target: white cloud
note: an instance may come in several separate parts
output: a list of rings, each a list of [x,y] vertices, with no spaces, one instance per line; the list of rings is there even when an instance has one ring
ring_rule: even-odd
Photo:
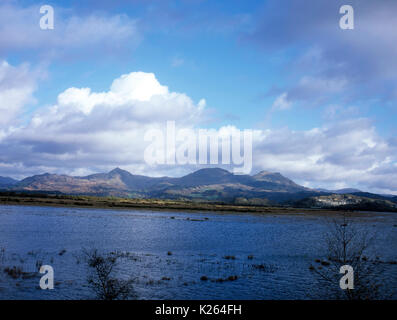
[[[266,169],[272,171],[280,171],[286,175],[300,182],[304,183],[309,181],[311,186],[331,187],[340,184],[357,187],[366,190],[373,190],[397,193],[397,172],[396,168],[397,158],[397,150],[395,146],[380,137],[367,119],[357,119],[353,120],[347,120],[307,131],[293,131],[285,129],[281,130],[267,131],[266,138],[254,144],[254,168],[259,169]]]
[[[31,167],[46,168],[50,171],[60,171],[67,172],[74,171],[78,168],[102,169],[120,165],[130,166],[135,170],[144,170],[143,156],[146,145],[144,141],[144,133],[151,128],[163,128],[167,120],[175,120],[178,127],[191,127],[200,122],[205,112],[205,99],[200,100],[197,104],[184,93],[170,92],[166,86],[161,85],[152,73],[134,72],[114,80],[108,92],[92,92],[90,88],[70,88],[59,94],[56,104],[46,108],[42,108],[33,115],[30,123],[11,132],[4,138],[0,148],[6,148],[7,154],[0,156],[0,163],[7,164],[11,163],[20,164],[20,172],[24,166],[28,172]]]
[[[0,61],[0,115],[1,113],[0,122],[0,131],[7,129],[10,124],[14,124],[15,119],[20,115],[24,106],[30,103],[34,103],[33,93],[36,87],[36,81],[40,74],[39,70],[32,71],[27,64],[23,64],[16,67],[11,66],[7,61]]]
[[[87,124],[93,131],[107,129],[119,131],[127,129],[131,124],[143,126],[155,122],[170,120],[176,120],[182,123],[190,123],[194,120],[198,120],[205,106],[205,100],[201,100],[197,105],[186,95],[182,93],[170,92],[168,87],[161,85],[153,73],[133,72],[122,76],[112,82],[109,92],[91,92],[91,88],[70,88],[59,94],[57,104],[44,111],[37,113],[33,118],[34,123],[43,126],[51,125],[58,128],[62,128],[66,125],[73,124],[74,131],[87,131]]]
[[[117,54],[127,47],[133,47],[139,43],[141,37],[137,27],[137,21],[125,15],[110,15],[93,13],[83,16],[74,14],[69,10],[58,7],[54,7],[55,15],[55,25],[53,30],[42,30],[38,24],[42,15],[39,13],[40,6],[36,5],[25,7],[9,4],[2,4],[0,7],[0,54],[9,54],[15,52],[31,54],[37,52],[42,56],[53,58],[67,55],[68,59],[76,55],[81,52],[95,52],[97,56],[100,48],[100,54]],[[92,59],[93,55],[87,55]]]
[[[348,118],[352,118],[358,115],[359,113],[359,108],[355,106],[344,106],[332,104],[332,105],[325,107],[323,114],[323,118],[330,120],[340,119],[344,118],[344,119]]]
[[[292,104],[288,99],[288,94],[285,92],[283,93],[277,97],[272,106],[272,110],[285,110],[290,109]]]

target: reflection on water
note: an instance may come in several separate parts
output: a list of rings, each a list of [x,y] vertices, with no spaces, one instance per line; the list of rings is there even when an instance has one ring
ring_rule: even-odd
[[[123,252],[124,256],[117,270],[119,278],[134,278],[134,287],[139,299],[306,299],[316,294],[316,285],[308,267],[316,258],[321,258],[324,253],[323,235],[329,226],[326,217],[299,215],[282,216],[278,215],[257,216],[245,214],[232,214],[137,211],[119,211],[91,209],[5,206],[0,206],[0,248],[5,248],[4,254],[0,256],[0,299],[91,299],[93,295],[86,283],[87,273],[86,266],[82,259],[82,248],[96,248],[104,252],[117,251]],[[377,239],[373,249],[383,261],[397,261],[397,214],[380,213],[353,218],[364,232],[377,232]],[[49,263],[55,269],[55,290],[43,291],[38,287],[40,276],[36,266]],[[397,265],[388,264],[384,274],[389,288],[397,292]],[[5,267],[18,267],[24,273],[13,277],[2,271]]]

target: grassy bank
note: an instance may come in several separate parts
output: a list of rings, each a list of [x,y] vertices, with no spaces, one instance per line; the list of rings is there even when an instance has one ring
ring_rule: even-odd
[[[316,213],[320,214],[331,213],[336,213],[336,211],[319,209],[283,207],[252,206],[205,202],[200,202],[176,200],[150,199],[136,199],[109,197],[79,196],[70,195],[22,193],[12,192],[0,192],[0,205],[15,205],[38,206],[69,207],[92,208],[127,209],[148,209],[171,210],[209,211],[226,212],[231,212],[268,213],[284,213],[288,214],[299,213]]]

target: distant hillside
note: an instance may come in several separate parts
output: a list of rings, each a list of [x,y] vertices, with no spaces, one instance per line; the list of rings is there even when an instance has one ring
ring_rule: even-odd
[[[345,194],[349,194],[354,193],[361,192],[361,190],[352,188],[348,188],[333,190],[323,189],[319,188],[315,190],[328,193]]]
[[[310,189],[308,189],[296,184],[295,182],[283,176],[279,173],[274,173],[266,171],[262,171],[257,174],[253,176],[256,182],[255,185],[266,186],[270,186],[275,187],[276,185],[283,186],[283,188],[287,188],[294,191],[308,190]]]
[[[18,183],[18,181],[8,177],[1,177],[0,175],[0,188],[7,188],[11,187],[17,183]]]
[[[325,195],[306,198],[295,202],[294,205],[298,207],[311,208],[318,208],[335,209],[352,210],[375,211],[392,211],[397,212],[397,202],[394,202],[387,198],[381,196],[377,197],[372,194],[367,194],[371,197],[360,196],[356,194],[333,194],[331,195]]]
[[[352,193],[352,195],[363,197],[371,199],[382,200],[389,201],[397,203],[397,197],[381,195],[365,192],[355,192],[357,193]]]

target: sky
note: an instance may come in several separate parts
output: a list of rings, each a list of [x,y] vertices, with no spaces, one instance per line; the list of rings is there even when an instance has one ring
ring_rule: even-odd
[[[371,192],[397,194],[397,36],[397,2],[393,0],[265,0],[261,1],[181,0],[82,0],[33,1],[23,0],[1,0],[0,9],[0,175],[18,179],[46,172],[61,174],[84,175],[120,167],[136,174],[180,176],[207,165],[148,165],[144,160],[145,132],[154,128],[164,128],[167,121],[175,121],[178,128],[198,129],[212,129],[222,132],[253,130],[252,174],[265,170],[280,173],[307,187],[335,189],[352,187]],[[354,8],[354,30],[344,30],[339,27],[340,7],[347,4]],[[39,12],[42,4],[54,7],[54,30],[41,30],[39,22],[43,15]]]

